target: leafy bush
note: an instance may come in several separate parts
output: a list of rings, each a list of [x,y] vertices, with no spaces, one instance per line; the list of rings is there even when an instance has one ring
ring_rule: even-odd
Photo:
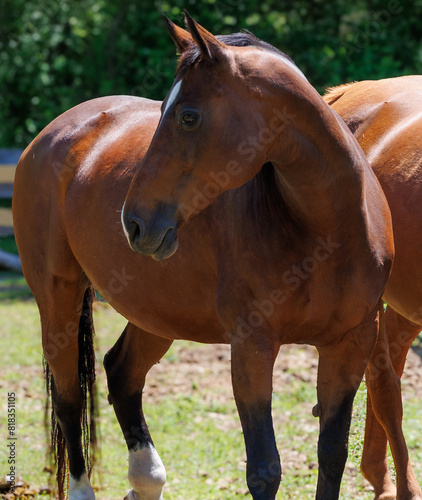
[[[0,31],[0,147],[25,147],[40,130],[57,115],[84,100],[113,93],[139,95],[155,99],[163,99],[172,82],[175,64],[175,50],[161,17],[162,12],[179,24],[183,24],[182,8],[187,8],[196,19],[214,33],[225,34],[246,28],[290,55],[319,91],[329,86],[352,80],[373,79],[422,72],[422,52],[420,22],[422,15],[422,0],[404,3],[399,0],[348,1],[344,0],[290,0],[123,0],[119,3],[108,0],[39,0],[33,3],[22,0],[0,0],[0,11],[8,15],[3,16]]]

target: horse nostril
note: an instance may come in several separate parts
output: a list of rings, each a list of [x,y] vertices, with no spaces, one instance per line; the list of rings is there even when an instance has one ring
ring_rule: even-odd
[[[128,232],[129,240],[132,245],[137,245],[141,242],[144,237],[145,233],[145,227],[143,222],[135,215],[131,215],[128,219],[126,226]]]
[[[172,218],[162,214],[160,211],[153,213],[151,219],[145,223],[135,210],[126,210],[124,205],[122,212],[121,218],[125,235],[131,249],[140,254],[146,256],[153,256],[157,260],[161,260],[172,254],[177,248],[177,228]]]

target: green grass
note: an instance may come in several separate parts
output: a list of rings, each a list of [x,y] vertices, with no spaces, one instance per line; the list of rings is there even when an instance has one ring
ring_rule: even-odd
[[[248,497],[245,479],[245,450],[240,425],[233,398],[221,398],[223,388],[211,389],[203,385],[199,378],[191,378],[188,390],[159,398],[146,398],[144,410],[155,444],[166,466],[168,479],[165,489],[165,500],[200,500],[239,499]],[[43,425],[44,399],[44,383],[41,365],[41,347],[38,310],[32,299],[19,299],[12,293],[9,299],[0,301],[0,418],[2,439],[0,443],[0,474],[7,472],[7,453],[4,429],[7,393],[13,391],[17,393],[18,420],[18,462],[19,474],[29,485],[40,486],[47,484],[51,474],[43,471],[46,464],[46,440]],[[317,478],[316,453],[318,421],[310,415],[316,398],[315,385],[293,378],[289,386],[275,387],[273,414],[278,446],[284,465],[284,477],[277,498],[314,499]],[[101,458],[92,482],[98,488],[97,499],[104,500],[122,498],[127,490],[127,453],[118,423],[106,398],[107,392],[104,373],[100,361],[124,328],[125,320],[106,306],[98,306],[95,313],[97,336],[98,381],[100,408]],[[352,426],[349,461],[340,498],[366,500],[373,499],[373,494],[357,470],[362,447],[366,392],[363,384],[357,395]],[[420,438],[420,399],[406,400],[405,411],[405,428],[412,459],[420,477],[422,469],[422,446]],[[194,343],[179,342],[174,345],[166,356],[168,362],[161,382],[171,384],[180,362],[181,349],[195,349]],[[12,276],[3,276],[1,283],[14,280]],[[46,496],[35,495],[36,500]]]

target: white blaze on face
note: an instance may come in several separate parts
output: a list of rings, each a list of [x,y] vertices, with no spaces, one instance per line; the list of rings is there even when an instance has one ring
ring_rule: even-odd
[[[125,227],[123,216],[125,205],[125,201],[124,203],[121,212],[121,222],[123,229],[125,235],[128,240],[129,240],[129,235]]]
[[[166,480],[166,472],[163,464],[156,450],[152,444],[147,444],[141,448],[129,451],[129,471],[128,478],[133,489],[128,495],[128,499],[157,500],[162,500],[163,497],[162,490]]]
[[[182,79],[181,79],[174,85],[171,91],[169,96],[162,116],[164,117],[166,113],[171,106],[177,98],[177,97],[179,93],[182,81]]]
[[[182,79],[181,79],[174,85],[171,91],[169,96],[164,110],[160,121],[159,126],[166,113],[171,106],[175,101],[176,100],[179,93],[182,81]],[[123,217],[124,210],[125,206],[125,201],[124,203],[121,212],[121,221],[124,233],[127,239],[129,240],[129,235],[125,227]]]
[[[83,474],[79,480],[77,480],[70,474],[69,487],[69,500],[95,500],[95,495],[91,485],[88,478],[86,474]]]

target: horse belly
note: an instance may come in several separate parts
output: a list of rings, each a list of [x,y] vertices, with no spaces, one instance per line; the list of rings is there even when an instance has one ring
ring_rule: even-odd
[[[394,230],[395,258],[391,275],[385,291],[384,298],[391,307],[408,319],[422,325],[422,259],[419,240],[422,230],[422,213],[420,209],[420,202],[422,195],[422,185],[419,180],[421,175],[413,176],[405,181],[398,175],[391,177],[388,183],[383,179],[381,174],[380,179],[391,209]],[[409,170],[415,165],[400,165],[404,171]]]
[[[411,127],[403,129],[402,121],[379,133],[378,140],[372,145],[367,147],[365,151],[372,160],[371,165],[383,189],[390,207],[392,217],[395,249],[395,258],[390,278],[385,291],[384,298],[391,307],[408,319],[422,325],[422,259],[419,240],[422,229],[422,212],[420,208],[420,201],[422,197],[422,160],[419,154],[415,149],[415,139],[418,144],[418,135],[422,141],[422,118]],[[385,143],[384,148],[379,152],[378,142]],[[372,155],[373,150],[379,153]],[[397,132],[393,133],[396,126]]]

